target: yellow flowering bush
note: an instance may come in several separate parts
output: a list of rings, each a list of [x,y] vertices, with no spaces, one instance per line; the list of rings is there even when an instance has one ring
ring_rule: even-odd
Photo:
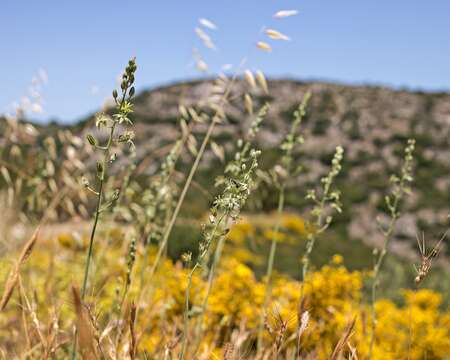
[[[353,347],[359,358],[366,358],[369,352],[370,326],[370,307],[365,300],[363,282],[366,272],[350,271],[344,266],[342,256],[334,255],[328,264],[308,274],[303,283],[279,273],[275,274],[266,325],[279,332],[280,321],[285,322],[286,328],[283,333],[282,355],[292,354],[296,346],[295,336],[299,317],[307,310],[309,319],[305,332],[301,336],[300,353],[320,359],[328,358],[353,318],[356,322],[348,343],[343,350],[346,355]],[[228,343],[234,339],[237,331],[245,334],[240,344],[243,353],[253,355],[264,301],[265,281],[257,277],[252,269],[251,251],[246,247],[247,239],[264,234],[263,227],[244,222],[230,230],[228,249],[235,248],[223,258],[217,270],[202,327],[203,331],[199,346],[199,353],[221,358]],[[427,289],[402,291],[404,302],[397,304],[387,299],[377,300],[376,307],[378,316],[373,359],[444,359],[450,352],[450,311],[442,308],[442,295]],[[154,263],[155,249],[151,248],[147,258],[140,247],[132,275],[133,279],[123,311],[128,311],[131,301],[141,301],[140,316],[136,325],[140,351],[150,354],[162,354],[170,346],[178,350],[177,337],[183,326],[188,276],[188,269],[180,262],[164,260],[150,279],[148,269]],[[71,284],[80,282],[83,252],[70,244],[78,242],[78,237],[59,234],[54,239],[44,239],[35,249],[24,270],[23,286],[32,302],[41,325],[57,313],[59,326],[65,337],[70,333],[75,316],[72,304],[67,301]],[[126,250],[123,233],[106,231],[102,234],[109,241],[101,242],[93,269],[96,278],[92,296],[96,299],[93,313],[100,314],[97,318],[99,330],[112,325],[119,317],[118,308],[126,273]],[[11,304],[0,318],[0,336],[9,336],[8,347],[21,340],[20,322],[10,324],[17,314],[17,308]],[[194,310],[202,305],[206,291],[206,280],[200,270],[193,278],[190,296],[190,316],[195,326],[199,320]],[[300,223],[290,215],[285,222],[293,229],[302,230]],[[271,346],[272,338],[265,330],[263,340],[266,346]],[[2,269],[8,268],[9,264],[4,258]],[[15,294],[13,304],[22,300]],[[45,301],[51,294],[52,306]],[[241,249],[246,256],[236,256]],[[2,270],[2,279],[6,278],[7,272]]]

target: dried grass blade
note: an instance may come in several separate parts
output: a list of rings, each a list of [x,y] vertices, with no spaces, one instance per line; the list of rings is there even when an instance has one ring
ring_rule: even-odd
[[[78,337],[79,349],[82,355],[82,358],[86,360],[98,359],[95,343],[94,344],[95,335],[93,327],[90,321],[89,315],[85,306],[82,302],[79,291],[76,287],[72,286],[72,293],[75,307],[76,317],[76,324]]]
[[[338,342],[330,358],[330,360],[337,360],[339,357],[343,349],[347,343],[352,334],[354,327],[356,323],[356,315],[351,322],[350,322],[345,331]]]
[[[21,267],[25,262],[31,254],[33,248],[37,241],[39,235],[40,229],[40,225],[35,231],[29,241],[23,247],[18,260],[15,266],[11,271],[6,282],[2,297],[0,301],[0,311],[3,311],[7,305],[11,297],[16,286],[17,285]]]

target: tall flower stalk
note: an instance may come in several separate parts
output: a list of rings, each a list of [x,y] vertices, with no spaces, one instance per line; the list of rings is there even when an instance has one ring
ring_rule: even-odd
[[[331,164],[331,170],[326,176],[321,179],[322,189],[320,193],[317,193],[316,190],[309,190],[307,194],[306,199],[310,200],[315,204],[311,212],[315,228],[308,235],[305,253],[302,259],[302,280],[305,281],[309,269],[310,261],[310,256],[314,247],[317,237],[327,229],[331,223],[333,218],[331,214],[326,214],[329,209],[342,213],[342,205],[340,201],[340,191],[334,187],[334,183],[342,168],[341,164],[343,159],[344,150],[341,146],[337,146]]]
[[[197,349],[201,338],[202,325],[213,283],[215,272],[221,257],[226,237],[230,229],[231,224],[237,221],[238,217],[250,194],[254,184],[254,174],[258,166],[258,158],[261,152],[252,147],[252,143],[268,110],[268,105],[264,105],[252,122],[245,141],[240,139],[237,144],[239,149],[234,158],[225,168],[225,176],[217,179],[216,185],[223,187],[222,191],[215,199],[209,215],[209,227],[205,226],[203,237],[199,247],[199,254],[196,262],[188,276],[188,284],[186,290],[186,297],[184,319],[184,329],[180,359],[184,359],[187,346],[187,335],[189,330],[190,316],[190,295],[193,277],[196,271],[201,267],[206,268],[211,252],[212,247],[215,246],[214,256],[208,274],[206,293],[198,313],[197,325],[195,331],[195,349]]]
[[[129,62],[122,77],[121,88],[121,96],[119,97],[117,90],[113,90],[113,96],[116,106],[117,112],[111,118],[100,114],[97,118],[96,125],[99,129],[108,128],[108,138],[105,145],[99,145],[98,140],[91,134],[87,134],[87,140],[94,148],[102,154],[102,159],[97,162],[96,173],[98,184],[96,189],[91,187],[87,179],[83,179],[84,186],[96,196],[97,200],[94,218],[85,265],[85,269],[81,294],[81,299],[84,300],[86,293],[95,236],[100,214],[113,204],[119,197],[119,190],[114,190],[109,200],[105,198],[104,183],[108,173],[109,165],[113,163],[117,158],[117,154],[111,151],[114,145],[126,143],[134,147],[132,141],[134,136],[132,132],[127,130],[116,138],[116,131],[119,124],[133,125],[129,117],[133,110],[131,100],[135,93],[134,82],[134,74],[137,68],[134,57]]]
[[[374,258],[373,276],[371,290],[371,331],[369,355],[369,359],[372,359],[375,338],[376,324],[377,322],[375,305],[377,288],[379,284],[379,276],[383,261],[387,252],[388,246],[394,232],[397,221],[401,215],[400,210],[400,206],[402,201],[405,196],[411,193],[410,184],[413,180],[413,154],[415,147],[415,139],[408,139],[407,145],[404,150],[404,155],[403,164],[401,168],[400,175],[392,175],[390,178],[390,183],[392,187],[390,194],[385,197],[385,204],[389,212],[390,220],[386,229],[380,226],[384,239],[381,250],[375,249],[374,252],[375,260]]]
[[[89,275],[92,259],[95,236],[101,213],[109,208],[119,198],[119,190],[115,188],[107,198],[104,187],[109,167],[116,160],[117,155],[113,150],[114,146],[127,144],[131,147],[134,147],[133,141],[134,135],[130,130],[126,130],[117,136],[116,132],[119,125],[130,126],[132,123],[129,117],[133,110],[131,100],[135,93],[134,82],[135,80],[134,75],[137,68],[135,58],[131,58],[122,76],[121,89],[121,96],[116,89],[112,92],[116,107],[116,113],[111,117],[102,114],[97,116],[96,123],[97,129],[108,129],[108,137],[104,145],[100,145],[98,140],[91,134],[87,134],[87,140],[94,149],[101,154],[101,160],[97,161],[96,169],[97,185],[94,189],[86,178],[82,178],[83,186],[96,196],[96,205],[93,225],[91,231],[88,249],[86,257],[84,274],[81,292],[81,301],[86,297]],[[76,336],[75,339],[72,354],[72,359],[76,359]]]
[[[311,92],[307,92],[304,96],[298,108],[294,113],[294,118],[289,132],[286,136],[280,147],[282,154],[280,164],[276,165],[271,173],[274,184],[278,192],[278,196],[277,215],[276,222],[274,226],[269,256],[266,273],[266,285],[263,306],[258,333],[257,349],[260,351],[262,347],[265,316],[270,301],[272,284],[272,277],[273,267],[276,251],[278,235],[279,235],[281,216],[284,209],[286,183],[289,177],[297,175],[301,170],[301,166],[294,163],[294,152],[297,146],[303,144],[304,140],[302,136],[298,134],[300,125],[306,113],[306,108],[311,96]]]
[[[321,179],[322,189],[318,192],[313,189],[308,191],[306,199],[311,200],[314,204],[311,214],[313,220],[314,228],[308,233],[305,253],[302,259],[302,273],[301,302],[303,297],[303,291],[310,264],[310,257],[316,241],[319,235],[323,233],[327,229],[331,223],[333,218],[332,214],[333,210],[339,213],[342,213],[342,205],[340,201],[340,191],[335,186],[335,180],[342,168],[341,164],[343,159],[344,150],[341,146],[337,146],[331,164],[331,168],[329,173]],[[296,351],[293,358],[299,357],[300,347],[301,323],[299,318],[296,335]]]

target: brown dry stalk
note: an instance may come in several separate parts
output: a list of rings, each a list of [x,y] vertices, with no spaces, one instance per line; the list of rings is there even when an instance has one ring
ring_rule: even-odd
[[[225,360],[234,360],[235,358],[235,349],[234,345],[230,342],[229,342],[224,345],[224,349],[223,358]]]
[[[341,353],[348,341],[352,334],[354,327],[356,323],[356,315],[348,325],[340,339],[336,345],[332,354],[330,358],[330,360],[335,360],[339,359]]]
[[[16,264],[10,273],[6,282],[1,300],[0,301],[0,311],[3,311],[7,305],[18,282],[20,273],[21,267],[26,261],[31,254],[33,248],[37,241],[40,230],[40,226],[38,226],[29,241],[23,247],[19,257]]]
[[[98,359],[97,350],[95,342],[95,333],[94,328],[91,322],[90,317],[85,305],[83,304],[81,299],[79,290],[74,286],[72,286],[72,295],[73,297],[76,315],[76,319],[77,337],[80,351],[83,359],[87,360]]]
[[[137,348],[137,340],[135,330],[136,310],[136,304],[133,302],[131,305],[129,321],[130,337],[130,345],[129,352],[131,360],[133,360],[136,358]]]

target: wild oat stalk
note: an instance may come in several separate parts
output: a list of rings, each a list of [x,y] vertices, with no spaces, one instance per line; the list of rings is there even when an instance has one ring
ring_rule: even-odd
[[[177,161],[185,145],[187,134],[183,131],[182,137],[175,143],[162,163],[158,174],[155,179],[151,182],[149,189],[144,191],[142,197],[144,210],[144,214],[139,221],[139,227],[143,234],[143,248],[144,254],[139,277],[139,288],[141,289],[137,306],[144,295],[145,283],[145,274],[150,255],[150,243],[155,242],[161,246],[168,246],[162,242],[163,231],[168,225],[169,220],[173,213],[173,201],[174,197],[173,190],[170,183],[170,180],[174,172]]]
[[[218,104],[212,103],[210,105],[214,112],[209,126],[204,137],[193,164],[188,175],[172,215],[162,237],[158,251],[155,258],[153,266],[151,267],[149,276],[152,277],[158,266],[169,239],[171,233],[174,226],[180,210],[194,177],[207,146],[211,138],[214,129],[216,125],[222,122],[225,116],[223,108],[227,101],[233,84],[236,78],[237,77],[233,77],[230,82],[228,79],[219,78],[218,83],[218,87],[224,87],[222,96],[221,96]]]
[[[369,355],[370,360],[372,357],[375,338],[376,322],[376,312],[375,308],[376,296],[376,291],[378,286],[380,270],[385,256],[387,252],[387,249],[398,219],[400,216],[400,204],[405,195],[409,195],[411,192],[409,185],[413,180],[412,170],[413,156],[415,145],[415,140],[410,138],[404,151],[404,158],[400,176],[392,175],[390,179],[390,183],[392,187],[390,194],[385,197],[385,203],[390,215],[390,221],[386,229],[384,229],[380,226],[384,239],[383,245],[380,251],[376,249],[374,251],[375,260],[373,270],[373,278],[371,292],[371,312],[372,316],[371,323],[371,331]]]
[[[285,191],[287,181],[289,177],[297,175],[301,170],[301,166],[295,164],[294,161],[293,153],[297,146],[303,144],[304,140],[302,136],[298,134],[298,128],[300,127],[302,120],[306,113],[306,107],[311,96],[311,92],[307,92],[304,96],[301,103],[298,108],[294,113],[294,120],[291,125],[290,131],[285,138],[280,147],[283,154],[280,164],[275,166],[272,173],[273,182],[278,192],[277,220],[274,227],[266,274],[266,286],[263,306],[259,328],[257,346],[258,352],[262,347],[262,343],[264,327],[264,316],[267,312],[271,294],[271,280],[277,244],[277,239],[280,228],[280,218],[284,209]]]
[[[239,149],[234,158],[225,168],[225,176],[217,179],[216,185],[223,187],[222,193],[215,198],[209,217],[210,224],[209,228],[204,226],[203,238],[199,247],[199,254],[196,262],[188,276],[188,285],[186,289],[186,300],[184,318],[184,329],[182,343],[182,349],[180,353],[180,359],[184,359],[187,343],[187,334],[189,330],[190,302],[190,294],[193,276],[198,268],[207,266],[212,246],[216,246],[211,266],[209,270],[206,294],[201,307],[198,312],[197,326],[195,333],[195,347],[197,351],[201,335],[201,328],[212,287],[216,268],[220,260],[226,237],[230,229],[231,224],[236,221],[251,192],[254,182],[254,173],[258,166],[258,158],[261,152],[252,147],[252,143],[268,110],[268,105],[264,105],[252,122],[245,142],[240,138],[237,145]]]
[[[91,146],[102,155],[102,159],[98,161],[96,166],[97,186],[95,189],[91,186],[86,178],[83,178],[83,186],[95,195],[97,199],[93,225],[91,232],[88,250],[86,257],[85,268],[80,298],[82,302],[86,295],[90,267],[92,259],[93,248],[96,231],[99,220],[100,214],[111,206],[118,198],[119,194],[119,190],[114,190],[108,199],[104,199],[105,195],[104,183],[107,175],[109,165],[116,160],[117,156],[112,150],[115,145],[126,144],[133,148],[133,140],[134,134],[128,130],[116,137],[116,130],[119,125],[133,125],[129,117],[133,110],[131,100],[135,93],[134,82],[134,74],[137,68],[134,57],[129,62],[122,77],[121,88],[121,96],[119,97],[117,89],[113,91],[113,96],[116,106],[117,113],[110,117],[103,115],[97,116],[96,125],[99,129],[109,129],[108,137],[105,145],[100,145],[97,139],[91,134],[87,134],[87,139]],[[76,340],[75,338],[72,354],[72,359],[76,359]]]
[[[209,105],[213,113],[211,120],[205,135],[196,156],[185,182],[175,207],[167,224],[164,230],[154,262],[147,276],[147,283],[141,291],[140,294],[140,298],[146,297],[148,287],[152,284],[151,280],[160,262],[164,252],[168,244],[169,238],[174,226],[186,196],[207,146],[212,136],[215,127],[223,121],[225,117],[224,107],[228,100],[233,85],[236,80],[237,75],[236,75],[230,80],[224,76],[220,76],[216,81],[216,87],[222,95],[214,94],[219,96],[218,102],[215,100],[211,100]],[[138,306],[136,317],[138,316],[139,308]]]

